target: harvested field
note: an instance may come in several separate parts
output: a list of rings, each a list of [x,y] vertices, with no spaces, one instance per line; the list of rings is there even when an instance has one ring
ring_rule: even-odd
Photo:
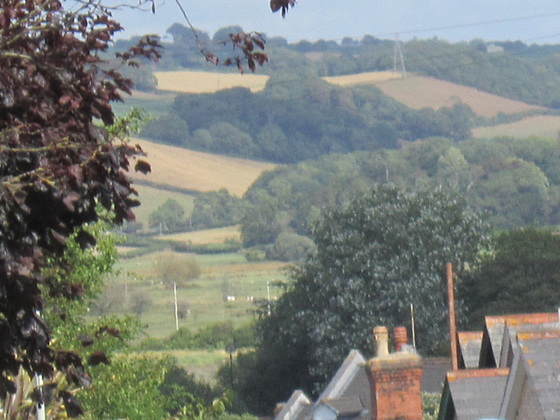
[[[363,84],[372,84],[386,81],[396,79],[400,79],[402,75],[389,71],[384,71],[382,72],[372,72],[348,75],[340,76],[326,77],[322,78],[329,83],[334,84],[341,86],[351,86]]]
[[[378,87],[387,95],[409,107],[416,109],[429,108],[438,109],[461,102],[470,106],[476,114],[487,117],[495,116],[500,112],[507,114],[518,113],[533,110],[543,110],[544,108],[490,94],[476,89],[437,79],[410,74],[405,80],[391,72],[376,72],[357,75],[342,76],[334,78],[324,78],[329,82],[343,86],[372,84]]]
[[[132,141],[139,144],[148,155],[147,159],[151,164],[152,172],[147,175],[136,173],[131,173],[132,178],[136,180],[144,180],[157,184],[205,192],[214,191],[225,188],[232,194],[239,196],[243,195],[251,184],[259,177],[261,173],[274,168],[274,164],[199,152],[171,146],[136,139]]]
[[[245,87],[254,92],[262,91],[265,87],[269,77],[265,75],[244,74],[234,73],[214,73],[199,71],[173,71],[171,72],[155,72],[154,75],[158,80],[158,90],[185,93],[213,93],[220,90],[238,87]]]
[[[472,130],[474,137],[481,138],[492,138],[500,136],[508,136],[516,138],[527,138],[532,136],[555,139],[557,138],[560,131],[560,116],[547,116],[541,115],[527,118],[513,123],[497,125],[490,127],[480,127]]]

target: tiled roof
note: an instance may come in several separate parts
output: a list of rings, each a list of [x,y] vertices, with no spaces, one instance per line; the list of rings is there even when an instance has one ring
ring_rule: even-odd
[[[306,396],[304,392],[300,390],[295,390],[292,394],[290,398],[283,406],[279,413],[275,416],[275,420],[301,420],[305,419],[312,404],[311,400]]]
[[[497,369],[472,369],[453,371],[447,373],[447,384],[453,404],[457,420],[466,420],[497,417],[499,413],[509,372],[509,368],[501,368]]]
[[[357,415],[361,413],[365,410],[369,410],[369,406],[365,406],[360,398],[356,396],[347,397],[322,401],[329,406],[339,415],[344,417],[353,416]]]
[[[351,386],[357,374],[361,374],[364,375],[367,384],[367,378],[365,368],[366,360],[358,350],[352,350],[348,355],[334,376],[319,397],[319,400],[325,400],[338,398],[347,394],[345,391]]]
[[[555,330],[528,332],[518,334],[518,340],[525,369],[530,379],[537,399],[544,415],[545,419],[560,419],[560,329]]]
[[[490,344],[492,357],[485,355],[481,350],[480,367],[489,367],[484,362],[484,358],[494,360],[496,365],[499,364],[506,323],[513,328],[524,325],[553,324],[559,322],[558,313],[555,313],[514,314],[507,315],[489,316],[485,316],[485,328],[482,346],[483,350],[485,347],[485,341]]]
[[[470,331],[468,332],[459,332],[458,335],[460,351],[462,363],[462,367],[469,369],[470,368],[477,368],[479,360],[480,354],[483,335],[483,331]]]

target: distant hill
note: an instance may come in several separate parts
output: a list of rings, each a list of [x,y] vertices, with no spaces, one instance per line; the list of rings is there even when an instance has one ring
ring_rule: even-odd
[[[216,191],[222,188],[227,189],[231,194],[239,196],[243,195],[249,187],[263,172],[275,168],[274,164],[216,155],[155,143],[145,140],[136,139],[132,141],[138,143],[147,154],[147,158],[152,168],[152,172],[147,175],[132,173],[131,177],[139,182],[146,181],[155,186],[168,187],[205,192],[210,191]]]
[[[432,78],[410,74],[405,78],[397,77],[391,72],[372,72],[354,75],[330,77],[325,78],[328,82],[343,86],[374,85],[378,87],[387,95],[409,107],[415,109],[429,108],[438,109],[451,106],[459,101],[470,106],[476,114],[486,117],[492,117],[501,112],[505,114],[517,113],[534,110],[544,110],[544,108],[509,99],[457,84]]]
[[[499,113],[510,114],[536,110],[544,110],[545,108],[487,93],[480,90],[433,78],[411,74],[405,79],[398,74],[388,71],[378,71],[340,76],[324,77],[323,79],[329,83],[341,86],[374,85],[378,87],[387,95],[413,109],[431,108],[435,110],[451,106],[459,102],[469,105],[476,114],[486,117],[492,117]],[[264,89],[270,76],[249,74],[216,73],[197,71],[174,71],[172,72],[158,72],[154,73],[158,81],[158,89],[165,92],[188,93],[212,93],[225,89],[236,87],[245,87],[256,93]]]

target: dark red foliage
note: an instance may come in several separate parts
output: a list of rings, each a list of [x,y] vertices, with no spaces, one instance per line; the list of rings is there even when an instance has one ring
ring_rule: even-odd
[[[230,44],[234,50],[239,50],[241,54],[225,59],[220,59],[217,55],[212,52],[207,50],[199,43],[199,47],[201,52],[207,61],[215,65],[222,65],[227,66],[236,65],[242,75],[245,71],[245,62],[252,72],[255,72],[257,64],[261,66],[268,62],[269,56],[265,53],[256,49],[265,50],[265,41],[263,35],[257,32],[239,32],[229,34],[229,39],[222,42],[223,45]]]
[[[281,10],[282,16],[282,17],[286,17],[285,16],[288,11],[290,7],[294,7],[296,3],[296,0],[270,0],[270,7],[273,12],[277,12],[277,11]]]
[[[43,298],[40,285],[50,293],[71,298],[79,297],[84,291],[81,285],[73,284],[62,290],[55,290],[55,283],[41,275],[41,265],[45,257],[59,254],[64,251],[67,238],[86,224],[98,220],[97,210],[100,205],[111,211],[117,223],[134,218],[131,207],[137,204],[136,194],[127,175],[132,160],[142,152],[139,148],[109,138],[106,131],[98,127],[99,123],[111,124],[114,119],[111,102],[121,100],[121,92],[129,92],[133,84],[114,70],[107,70],[99,54],[107,49],[115,33],[122,28],[108,13],[93,2],[76,12],[66,12],[59,0],[3,0],[0,10],[0,396],[15,389],[9,378],[22,367],[32,374],[39,373],[47,376],[56,370],[63,370],[73,382],[83,384],[88,381],[79,358],[72,353],[54,352],[49,346],[50,337],[48,327],[38,314],[43,307]],[[159,58],[160,52],[157,40],[148,37],[120,57],[124,64],[133,64],[136,57]],[[66,393],[63,397],[76,413],[80,411],[73,396]],[[82,232],[78,237],[82,246],[92,245],[92,237]],[[149,171],[149,164],[139,160],[135,167],[144,172]]]

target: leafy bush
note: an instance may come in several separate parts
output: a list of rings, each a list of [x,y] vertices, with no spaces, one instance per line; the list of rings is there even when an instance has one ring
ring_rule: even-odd
[[[142,341],[139,345],[139,349],[144,350],[155,350],[198,349],[225,349],[228,345],[237,348],[253,347],[256,343],[256,333],[253,325],[247,325],[235,328],[230,320],[224,322],[215,324],[204,327],[194,332],[188,328],[183,327],[169,336],[167,339],[160,339],[148,338]]]
[[[178,256],[170,252],[165,252],[158,255],[155,261],[154,266],[158,279],[162,281],[166,286],[171,287],[174,283],[178,286],[184,286],[190,281],[199,277],[201,273],[201,269],[196,258],[191,255]]]
[[[308,237],[294,233],[284,232],[278,236],[273,244],[266,248],[266,255],[268,259],[284,261],[303,261],[314,251],[315,247],[313,240]]]

